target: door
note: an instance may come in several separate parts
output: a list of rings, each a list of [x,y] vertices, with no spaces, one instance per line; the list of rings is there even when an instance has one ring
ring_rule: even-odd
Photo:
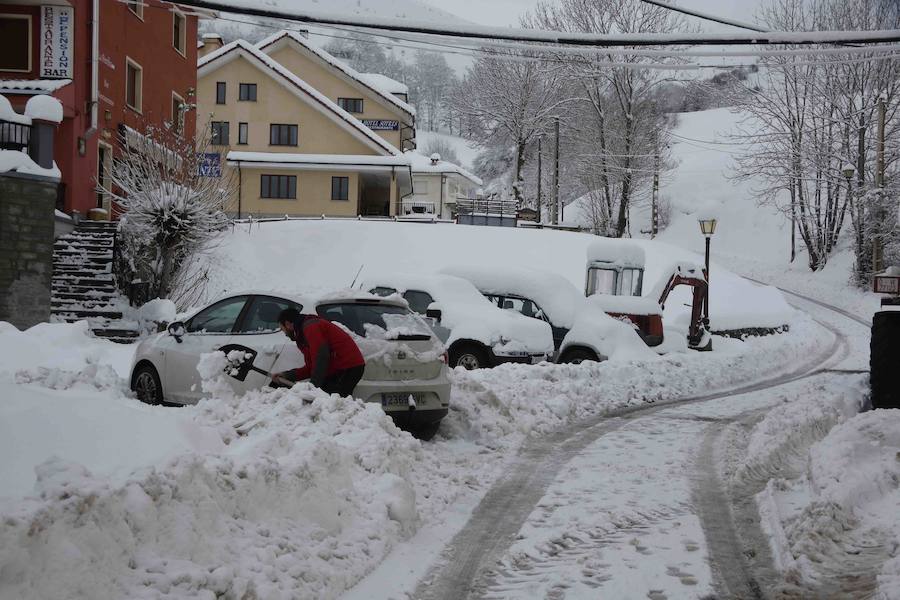
[[[229,343],[231,337],[247,302],[249,296],[239,296],[220,301],[202,310],[185,323],[186,334],[182,336],[180,344],[173,336],[166,337],[165,383],[169,398],[179,403],[194,404],[202,397],[201,378],[197,368],[201,355],[212,352]]]
[[[293,308],[302,312],[302,306],[290,300],[268,296],[252,296],[237,328],[229,340],[228,344],[239,344],[256,350],[258,354],[254,364],[258,368],[271,372],[279,372],[302,366],[303,358],[295,344],[281,332],[277,319],[282,310]],[[238,393],[261,388],[269,384],[269,378],[252,370],[243,383],[232,379],[231,383]]]

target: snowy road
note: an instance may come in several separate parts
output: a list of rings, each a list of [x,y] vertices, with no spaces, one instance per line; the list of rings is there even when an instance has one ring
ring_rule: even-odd
[[[833,334],[832,343],[814,355],[801,357],[791,372],[725,392],[659,403],[599,417],[526,444],[509,470],[487,493],[464,528],[452,540],[435,566],[419,583],[414,598],[676,598],[697,598],[707,594],[741,598],[766,597],[765,591],[776,585],[766,540],[759,527],[754,497],[766,480],[743,478],[738,486],[728,484],[747,437],[747,429],[775,406],[796,397],[807,396],[867,367],[868,324],[862,319],[797,295],[794,302]]]

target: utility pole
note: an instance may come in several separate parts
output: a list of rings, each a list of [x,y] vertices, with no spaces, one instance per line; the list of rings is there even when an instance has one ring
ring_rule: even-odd
[[[658,235],[659,229],[659,208],[658,203],[659,181],[660,157],[658,130],[654,136],[654,168],[651,203],[652,201],[651,212],[651,239],[653,239]]]
[[[538,139],[537,186],[537,198],[536,202],[537,216],[537,222],[542,224],[542,139],[540,136]]]
[[[884,158],[885,146],[885,133],[886,97],[884,91],[878,97],[878,135],[877,142],[876,183],[877,190],[876,199],[877,204],[874,216],[875,220],[872,244],[872,271],[873,275],[880,272],[884,269],[883,260],[883,241],[881,237],[881,231],[883,226],[884,214],[882,203],[884,199],[883,195],[885,162]]]
[[[555,136],[554,169],[553,177],[552,200],[553,225],[558,225],[560,218],[561,207],[559,201],[559,161],[560,139],[560,128],[559,117],[554,118]]]

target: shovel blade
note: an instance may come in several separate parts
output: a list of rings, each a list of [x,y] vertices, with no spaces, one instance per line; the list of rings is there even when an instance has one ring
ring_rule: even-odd
[[[248,347],[237,344],[228,344],[218,349],[225,354],[227,358],[232,352],[239,352],[243,353],[243,360],[237,359],[229,360],[229,364],[226,368],[226,373],[237,380],[243,382],[249,373],[253,368],[253,364],[257,356],[258,352]]]

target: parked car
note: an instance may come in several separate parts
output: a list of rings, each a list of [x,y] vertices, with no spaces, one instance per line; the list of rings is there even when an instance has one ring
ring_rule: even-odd
[[[483,297],[471,283],[461,278],[445,275],[388,274],[369,278],[361,288],[379,296],[392,297],[396,295],[405,299],[412,310],[431,319],[443,337],[449,353],[449,363],[451,367],[461,366],[467,369],[490,367],[509,362],[534,364],[549,359],[553,352],[552,332],[549,324],[509,311],[503,311]]]
[[[585,298],[577,288],[565,278],[555,273],[535,269],[505,267],[501,269],[476,266],[454,266],[443,269],[442,273],[459,277],[471,282],[487,299],[501,309],[517,312],[527,317],[547,322],[552,330],[555,362],[576,364],[586,361],[604,361],[613,353],[630,349],[637,353],[642,353],[643,344],[636,326],[629,321],[609,316],[596,298]]]
[[[354,396],[368,402],[376,402],[401,426],[436,430],[439,422],[448,413],[450,393],[446,352],[427,324],[400,299],[388,299],[357,292],[342,293],[314,300],[262,292],[248,292],[228,296],[213,302],[182,322],[170,323],[168,330],[142,341],[136,350],[131,372],[131,386],[140,400],[150,403],[194,404],[202,397],[201,382],[197,368],[201,355],[215,351],[228,344],[239,344],[257,351],[255,366],[270,372],[278,372],[301,366],[303,358],[296,346],[279,329],[277,318],[282,309],[313,310],[320,316],[344,326],[356,340],[366,360],[364,375],[354,391]],[[235,391],[241,393],[268,385],[269,378],[251,371],[244,381],[228,378]]]

